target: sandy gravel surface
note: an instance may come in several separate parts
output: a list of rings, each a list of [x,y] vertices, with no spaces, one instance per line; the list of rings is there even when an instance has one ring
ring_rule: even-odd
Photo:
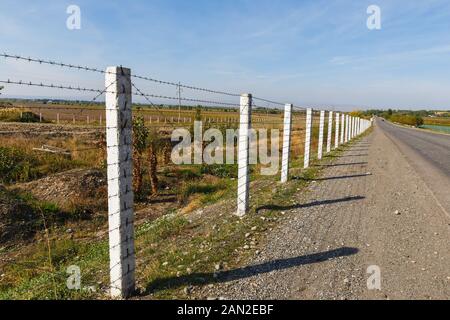
[[[322,178],[313,183],[308,192],[296,195],[296,205],[280,209],[286,212],[286,219],[268,235],[267,241],[262,245],[261,252],[239,270],[233,270],[228,278],[221,278],[221,283],[206,287],[202,292],[204,298],[245,299],[450,299],[450,221],[422,178],[409,163],[406,157],[378,125],[372,134],[358,142],[324,171]],[[367,272],[369,266],[378,266],[381,272],[381,290],[368,290],[367,281],[370,276]]]

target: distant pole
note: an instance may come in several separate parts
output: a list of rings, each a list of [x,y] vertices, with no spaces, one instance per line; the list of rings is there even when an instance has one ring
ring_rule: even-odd
[[[180,122],[181,114],[181,84],[179,81],[178,86],[178,96],[179,108],[178,119],[178,123]]]

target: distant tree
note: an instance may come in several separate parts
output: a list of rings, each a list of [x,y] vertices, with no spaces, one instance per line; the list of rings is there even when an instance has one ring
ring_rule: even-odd
[[[195,113],[195,121],[201,121],[202,119],[201,109],[202,109],[200,105],[199,104],[196,108]]]
[[[158,133],[156,129],[151,129],[147,138],[148,157],[148,166],[149,164],[148,171],[150,180],[151,188],[151,194],[156,195],[158,191],[158,181],[157,172],[158,162],[157,155],[161,148],[163,147],[159,138]]]
[[[417,115],[415,117],[415,126],[418,127],[422,126],[424,123],[424,121],[422,117]]]
[[[143,168],[142,164],[143,158],[143,154],[147,146],[147,139],[149,135],[148,129],[145,125],[143,117],[138,116],[133,121],[133,165],[134,177],[133,182],[134,190],[138,197],[142,196],[143,178]]]

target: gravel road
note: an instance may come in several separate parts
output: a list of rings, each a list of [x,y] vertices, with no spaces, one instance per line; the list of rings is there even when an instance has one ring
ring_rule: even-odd
[[[380,128],[397,146],[410,164],[426,183],[435,199],[450,218],[450,198],[449,194],[450,186],[450,135],[434,133],[421,130],[400,127],[384,121],[378,120],[377,122]]]
[[[393,131],[378,121],[374,132],[353,145],[343,156],[337,159],[323,171],[323,176],[310,186],[309,191],[295,196],[297,205],[279,209],[286,212],[284,221],[268,235],[266,242],[261,245],[261,253],[240,269],[228,271],[228,276],[220,277],[221,283],[201,289],[204,298],[220,297],[226,299],[450,299],[450,222],[441,203],[422,177],[410,163],[409,155],[404,154],[391,137]],[[377,266],[381,272],[381,290],[369,290],[366,282],[371,275],[366,272],[370,266]]]

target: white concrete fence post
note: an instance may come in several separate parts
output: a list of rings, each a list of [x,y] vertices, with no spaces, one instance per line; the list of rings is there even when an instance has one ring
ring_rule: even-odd
[[[342,114],[341,119],[341,129],[340,136],[341,134],[340,139],[340,144],[342,144],[346,141],[344,140],[345,126],[345,116],[346,115]]]
[[[336,113],[336,117],[335,122],[336,122],[335,135],[335,148],[336,150],[339,146],[339,142],[340,126],[340,114],[338,113]]]
[[[349,116],[347,115],[345,115],[345,128],[344,139],[344,143],[347,143],[348,142],[348,138],[349,134],[348,135],[349,127]]]
[[[282,155],[281,178],[281,183],[285,183],[288,181],[289,173],[290,149],[291,140],[292,118],[292,114],[293,104],[285,104],[284,122],[283,143]]]
[[[113,298],[128,298],[135,290],[135,259],[134,236],[134,216],[133,209],[134,197],[132,187],[132,104],[130,69],[119,67],[109,67],[106,72],[105,84],[108,89],[105,96],[106,109],[107,168],[108,180],[108,212],[109,234],[110,280],[110,293]]]
[[[320,111],[319,130],[318,152],[318,159],[321,160],[323,156],[324,129],[325,113],[325,111]]]
[[[239,135],[238,158],[238,184],[237,207],[237,216],[243,216],[248,212],[249,206],[249,156],[250,138],[251,120],[252,98],[252,94],[242,94],[240,100],[240,122]]]
[[[355,121],[355,117],[351,117],[351,140],[353,140],[354,136],[354,129]]]
[[[354,117],[350,116],[349,125],[350,123],[349,130],[349,141],[351,141],[353,137],[352,138],[353,124],[353,118]]]
[[[356,135],[359,136],[360,132],[360,119],[358,116],[356,123]]]
[[[327,134],[327,147],[326,152],[329,153],[331,152],[332,139],[332,135],[333,117],[333,112],[331,111],[329,111],[328,127]]]
[[[355,129],[356,121],[356,117],[352,117],[352,140],[355,136]]]
[[[349,122],[348,137],[348,142],[350,142],[352,137],[352,118],[353,117],[349,116]]]
[[[312,119],[312,109],[308,108],[306,112],[306,129],[305,142],[304,163],[304,168],[308,168],[309,167],[310,159],[310,153],[311,139]]]

